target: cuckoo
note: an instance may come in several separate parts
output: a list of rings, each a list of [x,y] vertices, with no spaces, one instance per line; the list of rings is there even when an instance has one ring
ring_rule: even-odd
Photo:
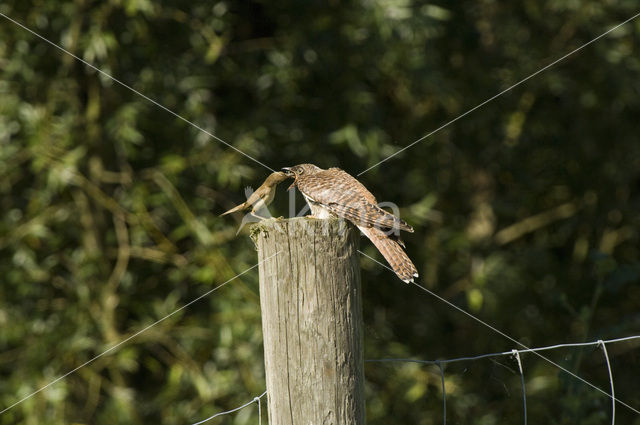
[[[312,164],[302,164],[291,167],[283,168],[289,177],[293,177],[294,181],[290,188],[296,186],[302,194],[310,207],[312,215],[318,218],[327,218],[335,216],[348,220],[358,227],[373,243],[383,256],[400,279],[407,283],[412,282],[418,275],[416,268],[403,249],[404,244],[400,241],[396,234],[398,229],[413,233],[413,228],[404,221],[379,207],[375,197],[355,178],[346,172],[338,168],[322,169]]]
[[[250,187],[246,190],[247,194],[247,201],[221,214],[223,216],[238,211],[243,211],[251,209],[250,214],[260,218],[256,213],[259,212],[273,201],[275,193],[276,186],[281,182],[288,178],[287,174],[283,172],[272,172],[266,179],[260,187],[255,191],[251,193]]]

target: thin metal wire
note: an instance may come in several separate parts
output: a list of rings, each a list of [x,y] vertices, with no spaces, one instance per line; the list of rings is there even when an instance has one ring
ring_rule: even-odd
[[[183,121],[212,138],[218,141],[237,152],[262,166],[273,172],[275,170],[253,157],[249,155],[217,136],[213,134],[175,112],[164,106],[155,100],[147,96],[92,64],[72,53],[59,45],[27,27],[21,23],[13,19],[5,14],[0,12],[1,16],[23,29],[70,56],[92,69],[129,90],[153,104],[179,119]]]
[[[446,390],[445,383],[444,370],[442,364],[443,363],[439,361],[435,361],[438,366],[440,371],[441,378],[441,382],[443,397],[443,425],[446,425],[447,418],[446,399]]]
[[[606,31],[590,41],[573,50],[516,83],[503,90],[497,94],[472,108],[455,118],[447,122],[436,129],[425,135],[408,145],[404,147],[368,168],[358,174],[357,176],[361,175],[394,157],[404,151],[408,149],[427,138],[483,106],[515,88],[528,80],[545,71],[570,56],[579,51],[615,30],[638,17],[640,13],[638,13]]]
[[[523,400],[524,416],[524,424],[527,425],[527,413],[526,390],[522,364],[520,353],[526,353],[572,347],[599,346],[602,348],[607,365],[611,390],[612,414],[612,425],[615,425],[615,407],[616,399],[611,365],[606,346],[607,343],[615,343],[633,340],[640,339],[640,335],[630,336],[606,340],[600,340],[583,343],[570,343],[518,350],[514,349],[510,351],[491,353],[474,356],[468,356],[450,359],[426,360],[399,358],[367,359],[364,362],[404,362],[437,365],[440,370],[442,383],[443,399],[444,425],[446,425],[446,398],[444,374],[443,364],[482,359],[510,355],[516,359],[521,379],[521,384]]]
[[[607,366],[609,376],[611,392],[612,396],[612,425],[616,424],[615,423],[615,392],[611,366],[606,346],[606,342],[600,339],[598,342],[602,349],[604,354]]]
[[[436,364],[440,363],[444,364],[482,359],[486,358],[504,356],[513,354],[513,349],[512,351],[508,351],[484,354],[476,356],[468,356],[450,359],[424,360],[401,358],[366,359],[365,362],[410,362],[426,364]],[[540,347],[517,350],[520,353],[525,353],[549,350],[568,347],[574,347],[595,346],[599,345],[601,340],[583,343],[571,343]],[[626,337],[607,340],[603,341],[605,343],[613,343],[632,340],[636,339],[640,339],[640,335],[635,335]]]
[[[525,349],[520,352],[531,352],[537,356],[584,383],[596,390],[612,398],[619,403],[638,414],[640,414],[640,410],[637,409],[622,401],[581,377],[539,353],[537,351],[532,349],[477,317],[447,300],[430,290],[414,282],[411,282],[417,287],[429,294],[476,321]],[[387,269],[393,271],[390,267],[382,263],[370,256],[359,250],[358,251],[360,254],[368,258]],[[488,354],[483,357],[490,357]],[[511,354],[511,352],[507,352],[507,354]]]
[[[512,353],[515,358],[516,359],[520,375],[522,394],[523,401],[524,421],[524,425],[527,425],[527,408],[526,393],[526,389],[521,359],[517,349],[512,349]]]
[[[49,387],[77,371],[83,367],[88,365],[103,356],[107,354],[134,338],[170,317],[186,308],[224,286],[230,282],[252,270],[264,262],[272,258],[282,251],[279,251],[271,256],[261,261],[219,285],[199,296],[193,300],[179,308],[128,337],[75,368],[40,388],[0,411],[0,415],[25,401]]]
[[[240,406],[225,412],[220,412],[200,421],[191,425],[199,425],[204,423],[214,418],[232,413],[236,412],[256,402],[257,399],[258,403],[259,414],[260,412],[260,399],[267,393],[266,389],[260,396],[256,397],[250,401]],[[261,423],[261,418],[259,423]]]
[[[261,425],[262,421],[261,420],[261,403],[260,399],[262,396],[262,395],[258,397],[253,398],[255,399],[253,400],[256,401],[258,406],[258,414],[259,418],[258,425]],[[263,395],[266,394],[266,390],[264,394],[263,392]]]

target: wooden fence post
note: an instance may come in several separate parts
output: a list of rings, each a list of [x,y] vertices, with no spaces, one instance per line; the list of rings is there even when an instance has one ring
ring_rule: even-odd
[[[253,226],[252,237],[258,249],[260,290],[268,404],[269,425],[365,425],[363,382],[363,334],[360,271],[358,252],[359,231],[351,225],[336,219],[324,220],[301,217],[290,219],[272,219],[263,221]]]

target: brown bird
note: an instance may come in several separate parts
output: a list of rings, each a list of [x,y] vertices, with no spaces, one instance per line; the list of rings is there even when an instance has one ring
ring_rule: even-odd
[[[404,244],[392,232],[400,230],[413,232],[413,228],[404,221],[379,207],[376,198],[358,180],[339,168],[322,169],[312,164],[303,164],[283,169],[289,177],[294,177],[294,185],[298,188],[311,208],[312,215],[318,218],[327,218],[333,216],[337,216],[348,220],[358,227],[374,244],[400,279],[407,283],[412,282],[418,275],[416,268],[402,248]]]
[[[266,179],[258,189],[253,192],[252,193],[250,188],[246,188],[247,201],[221,214],[223,216],[234,212],[247,210],[247,209],[251,208],[250,214],[260,218],[262,217],[255,213],[265,208],[273,201],[275,193],[276,186],[281,182],[288,178],[287,174],[283,172],[272,172]]]

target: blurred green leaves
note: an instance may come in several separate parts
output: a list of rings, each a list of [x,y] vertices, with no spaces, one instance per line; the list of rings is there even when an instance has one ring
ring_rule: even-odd
[[[635,13],[633,2],[417,2],[412,0],[341,3],[190,2],[111,1],[3,2],[1,11],[274,169],[302,162],[341,167],[355,175]],[[257,258],[250,238],[234,236],[240,218],[217,215],[243,199],[242,187],[259,184],[268,171],[4,19],[0,33],[0,410],[254,264]],[[527,344],[539,345],[632,334],[638,330],[640,158],[637,130],[640,61],[634,51],[640,28],[635,21],[360,177],[380,201],[393,201],[417,231],[405,239],[427,287]],[[257,274],[252,271],[1,416],[0,423],[187,423],[239,405],[264,390]],[[512,349],[505,340],[399,282],[385,270],[363,259],[366,357],[442,358]],[[512,365],[488,361],[445,370],[449,420],[476,424],[521,421],[518,381]],[[439,424],[442,397],[437,369],[406,366],[367,367],[369,423]],[[530,420],[549,423],[606,423],[609,402],[540,361],[524,358]],[[611,351],[617,395],[638,407],[637,348],[629,345]],[[562,357],[563,365],[604,386],[608,382],[600,355],[579,354]],[[222,423],[255,423],[257,411],[248,409]],[[280,190],[273,214],[286,214],[286,193]],[[623,410],[619,421],[638,421]]]

